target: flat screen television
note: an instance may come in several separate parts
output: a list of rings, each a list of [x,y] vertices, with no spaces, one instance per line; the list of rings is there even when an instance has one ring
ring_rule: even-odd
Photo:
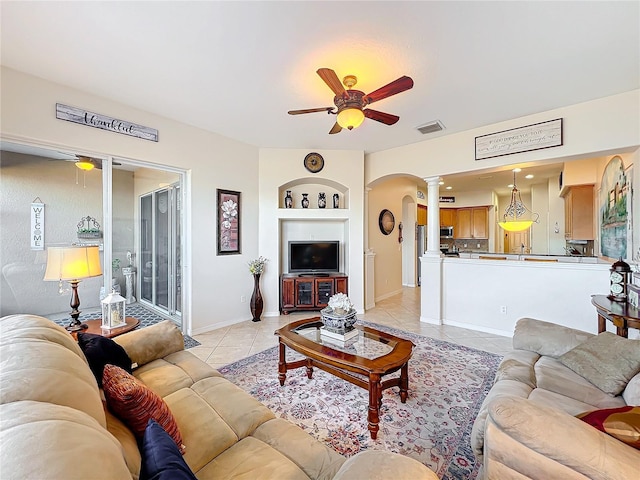
[[[338,272],[340,265],[339,251],[340,241],[289,241],[288,248],[289,272],[294,273]]]

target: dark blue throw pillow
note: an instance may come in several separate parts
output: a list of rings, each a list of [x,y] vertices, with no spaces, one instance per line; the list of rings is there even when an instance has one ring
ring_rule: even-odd
[[[141,450],[142,460],[141,470],[139,480],[197,480],[194,474],[184,460],[175,442],[157,422],[150,417],[143,437]]]
[[[132,362],[124,348],[111,339],[100,335],[80,332],[77,335],[79,345],[84,354],[97,381],[99,387],[102,387],[102,379],[104,367],[107,364],[115,365],[132,374]]]

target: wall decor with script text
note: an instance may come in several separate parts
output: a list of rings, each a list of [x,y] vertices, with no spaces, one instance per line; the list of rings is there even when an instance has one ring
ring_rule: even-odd
[[[31,226],[30,231],[31,237],[30,242],[31,246],[31,250],[44,250],[44,227],[45,215],[44,210],[45,204],[41,202],[40,198],[38,196],[31,204]]]
[[[91,112],[78,108],[56,103],[56,118],[67,121],[96,128],[151,141],[158,142],[158,130],[103,115]]]
[[[439,198],[439,202],[442,203],[455,203],[455,196],[440,196]]]
[[[491,134],[475,137],[475,159],[478,160],[535,150],[559,146],[563,145],[563,118],[557,119],[503,131]]]

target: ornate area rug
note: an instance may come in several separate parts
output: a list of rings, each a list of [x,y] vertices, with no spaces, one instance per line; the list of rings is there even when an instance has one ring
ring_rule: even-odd
[[[501,356],[367,322],[358,322],[410,340],[416,345],[409,363],[409,396],[405,404],[401,404],[397,387],[384,390],[377,440],[371,440],[367,425],[368,391],[315,368],[312,380],[307,379],[305,368],[288,371],[285,386],[280,387],[278,380],[278,347],[274,347],[221,368],[221,373],[267,406],[278,416],[293,422],[316,438],[347,457],[364,450],[385,450],[409,456],[426,465],[442,479],[476,479],[478,470],[470,445],[470,433],[481,404],[493,382]],[[287,360],[293,359],[297,354],[288,349]]]

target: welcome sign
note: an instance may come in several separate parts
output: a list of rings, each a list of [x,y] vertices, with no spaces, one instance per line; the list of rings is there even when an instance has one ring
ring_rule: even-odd
[[[30,231],[31,237],[31,250],[44,250],[44,203],[39,202],[31,203],[31,227]]]
[[[56,106],[56,118],[59,119],[104,130],[135,137],[151,141],[158,142],[158,131],[154,129],[111,117],[88,111],[78,108],[57,103]]]

